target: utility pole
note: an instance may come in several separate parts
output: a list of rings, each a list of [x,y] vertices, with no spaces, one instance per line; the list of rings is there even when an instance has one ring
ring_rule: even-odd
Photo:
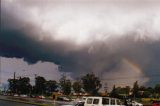
[[[15,77],[16,79],[16,72],[14,72],[14,74],[13,78],[14,84],[13,85],[15,90],[13,92],[14,94],[17,93],[16,82]]]
[[[14,82],[16,77],[16,72],[14,72]]]
[[[2,70],[1,69],[2,69],[1,64],[1,55],[0,57],[0,91],[2,86],[2,81],[1,74]]]
[[[0,86],[2,81],[1,80],[1,56],[0,59]]]

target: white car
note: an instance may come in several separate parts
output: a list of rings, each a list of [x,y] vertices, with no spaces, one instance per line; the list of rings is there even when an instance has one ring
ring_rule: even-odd
[[[21,94],[20,97],[27,97],[27,95],[23,94]]]
[[[12,95],[15,97],[16,97],[20,96],[17,94]]]
[[[142,106],[144,105],[135,101],[132,101],[132,106]]]
[[[119,99],[107,97],[87,97],[85,101],[84,106],[125,106],[121,104],[123,103],[119,100]]]

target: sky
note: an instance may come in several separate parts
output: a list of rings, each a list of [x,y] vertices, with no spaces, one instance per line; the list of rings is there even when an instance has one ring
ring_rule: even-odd
[[[43,76],[48,80],[56,80],[58,81],[62,74],[66,74],[70,79],[74,80],[88,73],[93,72],[101,79],[102,83],[110,88],[115,84],[119,86],[133,85],[133,82],[137,81],[142,85],[149,86],[153,86],[160,81],[160,26],[160,1],[156,0],[1,0],[1,20],[0,45],[1,67],[1,78],[3,83],[6,83],[8,78],[12,78],[15,71],[17,76],[29,76],[33,83],[35,74]]]

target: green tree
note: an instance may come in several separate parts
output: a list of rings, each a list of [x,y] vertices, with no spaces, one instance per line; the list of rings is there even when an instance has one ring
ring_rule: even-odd
[[[151,92],[146,90],[145,92],[144,90],[142,97],[147,98],[151,97],[149,96],[153,94]]]
[[[154,88],[150,87],[149,87],[145,89],[147,90],[146,91],[150,92],[152,94],[156,93],[155,92]]]
[[[116,89],[116,86],[114,85],[112,90],[110,94],[111,97],[117,97],[118,93],[117,95]]]
[[[58,86],[56,81],[50,80],[45,82],[47,83],[45,84],[46,88],[46,92],[47,94],[51,94],[52,92],[56,91],[56,90]]]
[[[37,94],[41,94],[45,93],[45,90],[46,86],[45,85],[46,81],[44,77],[38,76],[35,78],[35,86],[36,92]]]
[[[25,94],[29,94],[31,90],[30,79],[27,77],[20,78],[22,77],[18,78],[20,79],[8,79],[9,85],[9,89],[10,89],[12,93]]]
[[[129,87],[131,86],[121,87],[117,87],[114,85],[112,90],[110,94],[111,97],[122,98],[124,96],[129,96],[131,88]]]
[[[160,84],[156,84],[155,88],[154,88],[156,93],[160,94]]]
[[[13,93],[17,93],[18,89],[18,79],[8,79],[9,85],[9,90]]]
[[[138,81],[136,81],[133,85],[132,93],[132,97],[138,97],[139,95],[139,88]]]
[[[72,86],[73,88],[76,93],[80,93],[81,91],[82,85],[80,81],[75,81]]]
[[[144,86],[140,86],[139,89],[141,91],[145,91],[147,88]]]
[[[129,96],[130,94],[131,89],[130,86],[126,86],[125,88],[126,96]]]
[[[71,93],[71,85],[72,87],[71,82],[70,80],[66,78],[67,77],[63,75],[59,82],[60,82],[61,89],[63,93],[63,94],[68,95]]]
[[[92,94],[93,95],[97,95],[98,93],[98,91],[101,87],[102,86],[100,81],[98,77],[97,77],[92,73],[90,74],[88,74],[84,76],[81,78],[83,86],[83,89],[88,93]]]
[[[17,84],[18,86],[17,87],[18,89],[18,93],[21,94],[29,94],[31,90],[30,79],[29,77],[24,77],[22,78],[20,77]]]

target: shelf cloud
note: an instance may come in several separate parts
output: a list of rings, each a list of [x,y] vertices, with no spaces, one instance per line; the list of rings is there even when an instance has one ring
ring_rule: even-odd
[[[0,46],[0,55],[4,57],[14,58],[22,58],[30,64],[34,64],[39,61],[52,62],[60,66],[59,71],[64,72],[71,72],[73,79],[89,72],[93,72],[105,79],[115,77],[119,78],[119,76],[125,77],[128,76],[132,77],[136,80],[143,80],[142,78],[146,78],[145,84],[150,84],[154,81],[160,80],[158,77],[152,77],[155,75],[160,75],[160,35],[160,17],[159,10],[160,12],[159,2],[155,0],[132,0],[127,1],[123,0],[118,1],[116,0],[100,0],[102,1],[95,0],[91,2],[90,0],[77,1],[69,0],[71,1],[59,0],[47,0],[44,4],[44,0],[33,1],[31,0],[24,1],[20,0],[2,0],[1,15],[1,23]],[[118,74],[123,72],[123,75]]]

